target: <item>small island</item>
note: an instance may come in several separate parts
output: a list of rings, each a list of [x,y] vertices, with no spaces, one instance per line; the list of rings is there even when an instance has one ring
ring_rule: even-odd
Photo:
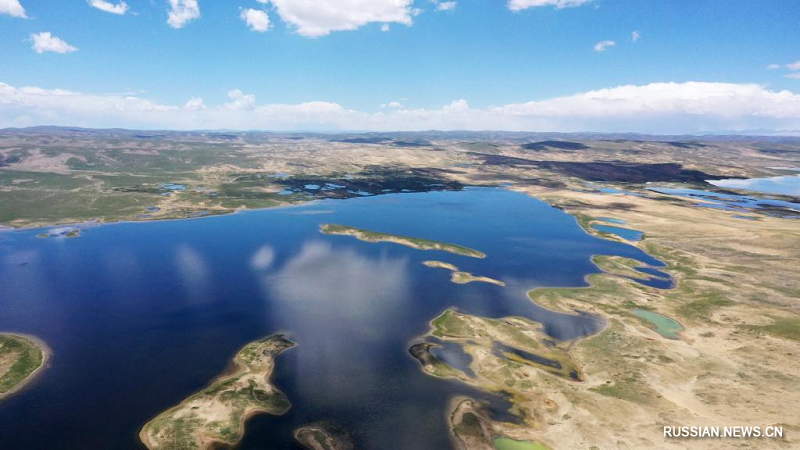
[[[342,235],[351,236],[365,242],[375,243],[382,242],[389,242],[407,246],[420,250],[434,250],[443,251],[459,255],[477,258],[485,258],[486,254],[477,250],[468,247],[437,241],[391,234],[376,232],[343,225],[331,224],[323,224],[320,228],[321,233],[329,235]]]
[[[469,272],[460,271],[458,267],[452,264],[440,261],[424,261],[423,264],[428,267],[435,268],[440,268],[452,271],[451,278],[451,282],[458,284],[465,284],[473,282],[483,282],[493,284],[500,286],[505,286],[505,282],[488,277],[480,276],[476,276]]]
[[[46,239],[49,238],[75,238],[79,237],[81,232],[80,228],[74,227],[61,227],[37,234],[37,237]]]
[[[20,390],[26,385],[45,367],[50,355],[50,350],[42,341],[34,337],[8,333],[0,333],[0,400]]]
[[[305,448],[309,450],[354,450],[354,445],[348,434],[334,425],[324,422],[307,425],[299,428],[294,431],[294,438]]]
[[[143,426],[139,436],[145,446],[151,450],[166,449],[212,449],[219,444],[232,446],[239,442],[244,435],[245,423],[249,417],[261,413],[281,415],[290,409],[291,405],[285,394],[271,384],[270,378],[273,372],[276,356],[296,344],[281,335],[277,335],[249,343],[236,354],[233,360],[236,366],[235,372],[221,376],[204,389],[192,395],[176,406],[160,414]]]

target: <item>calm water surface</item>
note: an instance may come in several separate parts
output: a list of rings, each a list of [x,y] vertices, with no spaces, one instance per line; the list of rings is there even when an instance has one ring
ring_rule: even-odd
[[[525,291],[538,286],[584,286],[584,276],[599,270],[589,261],[592,253],[632,257],[658,267],[660,263],[634,247],[593,237],[582,231],[571,216],[527,196],[498,189],[471,189],[459,192],[387,195],[193,220],[116,224],[84,228],[80,238],[36,238],[37,230],[0,232],[0,329],[41,336],[55,350],[51,366],[30,388],[0,403],[0,449],[138,449],[137,431],[147,420],[201,388],[226,368],[235,352],[249,341],[283,331],[299,345],[278,357],[275,381],[295,405],[285,417],[257,416],[250,421],[242,449],[293,448],[291,429],[314,421],[331,420],[352,432],[360,449],[441,449],[450,447],[444,420],[447,400],[455,394],[479,395],[461,384],[425,376],[407,350],[412,341],[427,330],[427,322],[449,307],[484,316],[522,315],[544,323],[549,334],[566,340],[596,331],[602,323],[590,315],[565,315],[545,310],[528,301]],[[344,236],[323,236],[317,231],[320,224],[329,222],[450,242],[485,251],[489,257],[481,260],[438,252],[420,251],[392,244],[369,244]],[[475,274],[505,280],[507,288],[485,284],[456,285],[449,281],[450,272],[426,268],[420,262],[431,258],[449,262]]]
[[[708,180],[709,183],[719,187],[740,189],[773,194],[778,194],[794,196],[800,196],[800,175],[788,175],[774,177],[743,179]]]

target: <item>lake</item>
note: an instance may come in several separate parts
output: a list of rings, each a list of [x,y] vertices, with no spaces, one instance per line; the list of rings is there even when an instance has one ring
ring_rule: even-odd
[[[663,264],[633,246],[594,237],[584,232],[572,217],[534,198],[500,189],[472,188],[461,191],[387,195],[317,202],[300,206],[189,220],[114,224],[83,227],[79,238],[36,238],[42,230],[0,231],[0,329],[28,333],[42,337],[54,351],[51,367],[26,390],[0,403],[0,449],[139,449],[138,430],[146,421],[206,385],[229,366],[231,357],[247,342],[282,331],[299,345],[278,357],[274,381],[294,405],[285,417],[257,416],[248,422],[243,449],[296,448],[290,433],[295,427],[326,419],[353,433],[358,449],[442,449],[450,446],[445,420],[447,399],[457,394],[487,397],[458,382],[441,380],[425,375],[407,350],[415,338],[426,332],[430,320],[449,307],[492,318],[518,314],[541,322],[554,338],[571,339],[598,331],[603,322],[594,316],[559,314],[534,305],[526,296],[527,289],[544,286],[585,286],[585,275],[599,271],[589,258],[594,254],[627,256],[659,268]],[[389,243],[370,244],[345,236],[320,235],[318,226],[328,222],[464,245],[488,253],[484,260],[439,252],[421,251]],[[506,288],[483,283],[452,284],[449,271],[427,268],[420,263],[432,259],[448,262],[474,274],[505,281]]]
[[[784,176],[744,179],[736,179],[708,180],[709,183],[716,186],[725,188],[740,189],[771,194],[776,194],[794,196],[800,196],[800,175],[786,175]]]

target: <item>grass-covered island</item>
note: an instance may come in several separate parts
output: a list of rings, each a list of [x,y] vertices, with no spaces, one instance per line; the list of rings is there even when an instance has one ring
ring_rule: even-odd
[[[452,264],[440,261],[424,261],[423,265],[432,268],[440,268],[452,271],[451,272],[451,282],[458,284],[465,284],[473,282],[483,282],[493,284],[500,286],[505,286],[504,282],[499,280],[487,277],[474,275],[469,272],[462,271],[456,266]]]
[[[49,350],[43,342],[33,337],[7,333],[0,333],[0,400],[12,394],[20,389],[33,379],[36,374],[44,367],[49,357]]]
[[[260,413],[280,415],[288,411],[291,405],[285,394],[271,384],[270,379],[274,368],[276,356],[295,344],[281,335],[277,335],[249,343],[233,357],[236,368],[234,373],[221,376],[204,389],[192,395],[177,405],[160,414],[146,424],[140,432],[140,439],[150,449],[211,449],[219,444],[234,445],[243,437],[246,420],[253,415]]]
[[[421,250],[435,250],[448,252],[459,255],[477,258],[486,258],[485,254],[477,250],[464,246],[437,241],[391,234],[376,232],[343,225],[331,224],[322,224],[320,230],[323,234],[332,235],[341,235],[352,236],[362,241],[373,243],[382,242],[389,242],[407,246]]]

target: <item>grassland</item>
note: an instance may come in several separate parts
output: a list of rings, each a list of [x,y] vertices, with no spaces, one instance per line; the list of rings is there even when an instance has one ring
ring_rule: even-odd
[[[471,367],[478,377],[471,381],[490,390],[525,390],[533,385],[527,380],[531,373],[538,369],[569,380],[580,381],[581,377],[577,368],[568,353],[568,345],[554,341],[541,330],[540,324],[521,317],[510,317],[502,319],[491,319],[465,314],[449,308],[431,322],[430,336],[461,345],[473,360]],[[519,369],[518,373],[508,368]]]
[[[144,425],[139,434],[141,440],[150,450],[175,449],[210,449],[221,444],[234,445],[243,438],[245,422],[253,415],[263,413],[278,415],[284,414],[292,406],[285,395],[269,382],[277,355],[295,345],[281,335],[277,335],[249,343],[236,354],[233,360],[237,370],[232,374],[222,376],[214,381],[206,388],[192,395],[177,405],[160,414]]]
[[[427,250],[442,251],[464,256],[476,258],[486,258],[485,254],[477,250],[464,246],[437,241],[371,231],[343,225],[333,224],[323,224],[320,228],[322,234],[352,236],[359,240],[372,243],[387,242],[406,246],[420,250]]]
[[[36,338],[28,336],[8,333],[0,333],[0,400],[18,391],[33,379],[37,373],[45,367],[50,355],[49,349],[43,342]]]
[[[623,277],[638,279],[648,279],[653,278],[653,275],[636,270],[641,267],[647,267],[644,263],[634,259],[616,256],[602,255],[593,255],[592,260],[603,272]]]
[[[649,288],[627,278],[642,278],[637,272],[638,261],[596,256],[595,261],[605,272],[589,277],[590,288],[538,289],[530,292],[531,300],[559,312],[582,310],[605,317],[609,324],[601,333],[573,343],[568,352],[583,373],[584,383],[569,383],[561,378],[537,376],[535,392],[558,406],[554,411],[543,410],[540,430],[527,434],[527,438],[558,448],[593,446],[600,448],[730,448],[730,440],[674,441],[662,438],[657,424],[702,424],[757,423],[763,426],[781,424],[791,430],[800,430],[800,423],[778,406],[800,401],[791,385],[800,382],[800,365],[788,355],[798,354],[798,280],[789,261],[798,261],[800,254],[791,242],[800,240],[800,230],[794,220],[763,216],[757,222],[736,220],[731,212],[702,208],[640,196],[530,187],[523,190],[573,214],[590,234],[592,218],[612,213],[637,229],[645,231],[647,238],[637,245],[668,264],[664,270],[676,279],[676,288],[667,290]],[[658,335],[657,328],[634,313],[639,308],[679,321],[684,328],[676,340]],[[758,448],[793,448],[798,442],[791,436],[787,439],[758,440]]]

